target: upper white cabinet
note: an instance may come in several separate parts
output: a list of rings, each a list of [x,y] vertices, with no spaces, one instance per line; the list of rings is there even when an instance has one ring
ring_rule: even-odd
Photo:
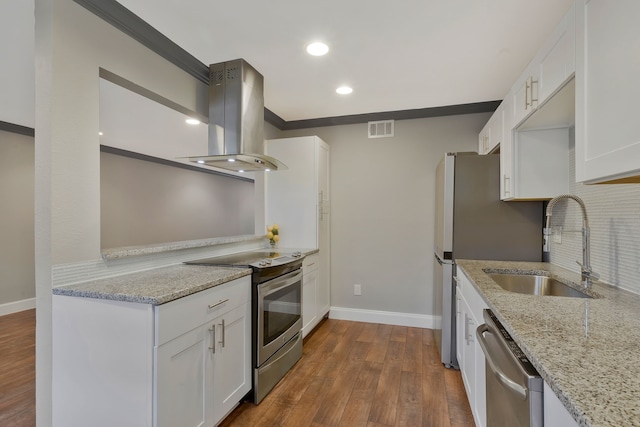
[[[504,99],[479,136],[479,153],[494,151],[496,142],[500,145],[501,167],[500,199],[505,200],[540,200],[549,199],[568,190],[569,176],[568,168],[569,136],[568,128],[574,125],[574,91],[573,78],[575,70],[575,8],[573,5],[567,12]]]
[[[503,139],[503,103],[501,103],[483,129],[479,135],[479,141],[478,154],[487,154],[494,151],[498,147],[499,147]]]
[[[538,63],[531,62],[512,90],[507,96],[512,100],[511,108],[513,108],[513,120],[512,125],[517,126],[526,117],[534,111],[538,104]]]
[[[606,182],[618,180],[622,182],[640,182],[640,121],[638,117],[638,100],[640,96],[640,56],[638,52],[640,44],[640,27],[637,22],[640,15],[640,3],[636,0],[618,0],[614,2],[601,0],[576,0],[576,36],[577,40],[576,71],[576,181],[591,183]]]
[[[559,194],[567,193],[569,189],[569,128],[557,128],[514,132],[510,148],[509,158],[505,158],[505,163],[511,162],[503,172],[503,183],[508,193],[501,198],[505,200],[541,200],[550,199]],[[507,170],[512,172],[507,176]]]
[[[280,227],[280,246],[286,248],[318,248],[317,263],[317,273],[313,274],[305,267],[303,282],[303,299],[307,300],[306,307],[315,307],[315,313],[304,313],[305,305],[303,301],[303,310],[304,334],[308,333],[329,311],[330,305],[330,154],[329,145],[316,136],[268,140],[265,145],[267,154],[278,159],[287,165],[288,169],[266,175],[266,220],[267,224],[278,223]],[[304,295],[308,288],[310,292],[313,287],[310,281],[317,281],[315,288],[315,303],[311,303],[311,295]]]
[[[566,82],[573,77],[575,70],[575,5],[572,5],[543,47],[539,55],[538,78],[538,104],[542,106],[547,100],[551,96],[559,89],[563,87]]]

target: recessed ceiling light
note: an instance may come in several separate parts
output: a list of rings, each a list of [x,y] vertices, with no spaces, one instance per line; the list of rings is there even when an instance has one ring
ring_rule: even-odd
[[[343,95],[349,94],[353,92],[353,90],[351,87],[345,86],[341,86],[336,89],[336,93]]]
[[[197,163],[202,164],[206,163],[205,162],[204,160],[198,160]]]
[[[103,135],[103,132],[98,132],[98,135],[101,136]]]
[[[310,44],[308,44],[306,49],[309,54],[315,56],[322,56],[329,52],[329,47],[325,44],[321,42],[314,42]]]
[[[236,160],[232,158],[228,159],[228,162],[235,162]]]
[[[265,169],[265,172],[270,172],[270,169],[266,168],[268,169]]]
[[[189,118],[185,120],[186,123],[192,125],[197,125],[201,123],[198,119],[190,118]]]
[[[239,170],[240,173],[244,173],[246,171],[242,170]]]

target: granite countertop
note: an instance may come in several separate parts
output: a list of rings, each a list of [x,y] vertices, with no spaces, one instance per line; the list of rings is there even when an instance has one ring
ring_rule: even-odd
[[[640,353],[637,346],[640,341],[640,296],[599,282],[593,283],[591,292],[595,298],[589,299],[526,295],[505,291],[486,274],[484,269],[504,270],[518,272],[546,271],[552,276],[580,283],[580,275],[549,263],[458,260],[457,264],[466,274],[489,306],[580,426],[640,426]]]
[[[252,270],[248,268],[227,268],[207,266],[187,265],[176,265],[151,270],[53,288],[53,294],[80,297],[93,298],[159,305],[219,285],[244,276],[251,275]]]
[[[240,236],[220,237],[214,238],[172,242],[151,245],[131,246],[116,248],[102,250],[102,258],[105,260],[114,260],[136,256],[151,255],[159,254],[172,251],[213,246],[224,244],[245,242],[258,241],[263,241],[266,243],[266,235],[242,235]]]

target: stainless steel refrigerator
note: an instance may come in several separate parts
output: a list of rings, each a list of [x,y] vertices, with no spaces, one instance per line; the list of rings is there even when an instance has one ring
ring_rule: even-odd
[[[440,352],[442,363],[447,367],[458,367],[455,344],[455,287],[453,283],[456,259],[502,260],[517,261],[541,261],[542,254],[543,201],[505,202],[500,200],[500,159],[498,154],[480,155],[473,153],[447,153],[438,165],[436,175],[436,211],[434,281],[434,310],[436,316],[441,316],[441,324],[435,331],[436,343]]]

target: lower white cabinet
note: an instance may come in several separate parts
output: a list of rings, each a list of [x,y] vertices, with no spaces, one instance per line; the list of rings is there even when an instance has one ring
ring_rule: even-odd
[[[463,381],[476,426],[481,427],[486,426],[486,402],[485,361],[484,354],[477,341],[476,334],[477,327],[483,323],[482,311],[488,307],[482,298],[462,271],[457,268],[456,277],[456,306],[456,344],[458,361]]]
[[[251,356],[250,275],[159,306],[134,303],[53,295],[53,334],[56,344],[53,349],[53,427],[95,426],[148,427],[176,426],[187,427],[202,426],[211,427],[219,423],[251,389]]]
[[[544,386],[543,397],[544,417],[544,421],[543,425],[546,427],[578,427],[578,423],[573,418],[545,381]]]
[[[329,310],[329,290],[328,281],[321,281],[320,258],[320,254],[313,254],[306,257],[303,262],[303,299],[302,304],[303,338],[316,327]]]

